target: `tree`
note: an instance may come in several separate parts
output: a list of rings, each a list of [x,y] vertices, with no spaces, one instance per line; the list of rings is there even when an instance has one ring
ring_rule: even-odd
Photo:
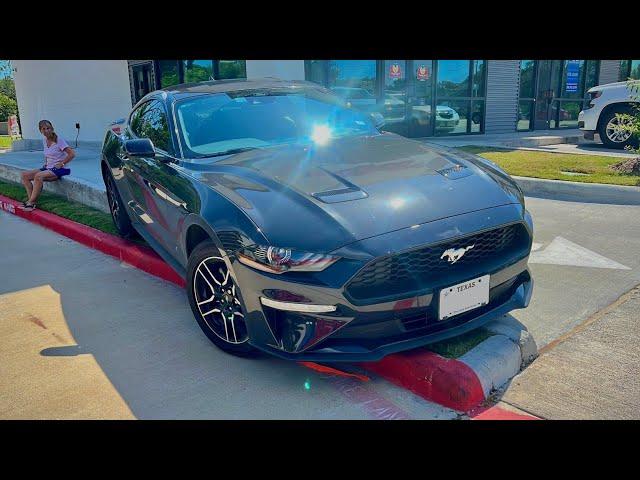
[[[9,116],[17,114],[17,105],[16,101],[9,97],[5,95],[0,93],[0,121],[5,122],[7,121]]]
[[[0,78],[0,94],[6,95],[8,97],[16,101],[16,96],[14,80],[11,78]]]
[[[625,130],[630,131],[632,135],[637,139],[640,138],[640,106],[636,103],[632,108],[632,114],[616,114],[620,121],[621,127]],[[640,81],[628,80],[627,83],[627,87],[631,93],[631,98],[637,102],[640,102]],[[640,148],[634,149],[630,147],[626,148],[636,153],[640,153]]]

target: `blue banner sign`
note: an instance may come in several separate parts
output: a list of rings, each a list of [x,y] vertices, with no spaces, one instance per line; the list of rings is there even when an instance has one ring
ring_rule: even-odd
[[[566,87],[565,92],[577,92],[578,88],[580,73],[580,60],[568,60],[567,65]]]

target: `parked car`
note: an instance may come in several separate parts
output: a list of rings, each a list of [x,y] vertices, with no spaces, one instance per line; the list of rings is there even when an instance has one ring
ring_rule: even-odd
[[[406,121],[406,105],[404,93],[395,94],[389,93],[385,94],[383,102],[379,103],[374,95],[364,88],[352,87],[331,87],[331,91],[350,104],[355,108],[365,112],[382,114],[388,123]],[[449,106],[437,105],[436,110],[437,115],[435,120],[436,128],[440,133],[446,133],[455,130],[460,121],[459,114]],[[412,105],[410,121],[417,127],[431,124],[431,105]],[[474,114],[473,119],[474,123],[480,123],[480,114]]]
[[[368,114],[349,108],[330,91],[311,82],[266,79],[219,81],[180,85],[149,93],[136,104],[119,131],[107,128],[100,164],[115,226],[124,238],[137,233],[185,279],[189,303],[200,328],[213,343],[227,352],[243,356],[261,350],[286,359],[318,361],[359,361],[379,359],[390,353],[409,349],[466,332],[512,310],[529,305],[533,283],[527,264],[532,242],[532,218],[525,208],[523,192],[500,167],[475,155],[432,146],[378,130]]]
[[[638,92],[633,92],[633,85],[640,86],[640,81],[636,81],[629,84],[625,82],[619,82],[596,86],[589,89],[590,100],[586,108],[579,113],[578,120],[579,128],[584,131],[584,138],[594,140],[596,132],[606,147],[623,149],[628,146],[638,146],[638,139],[633,137],[629,131],[622,128],[621,121],[615,114],[628,114],[633,113],[633,106],[639,106]]]

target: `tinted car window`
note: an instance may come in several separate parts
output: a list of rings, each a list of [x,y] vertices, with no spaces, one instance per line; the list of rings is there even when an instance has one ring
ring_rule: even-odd
[[[327,92],[313,89],[280,90],[270,89],[266,90],[248,90],[215,94],[208,94],[184,100],[176,104],[176,111],[179,128],[188,155],[193,158],[215,155],[231,150],[249,148],[257,148],[280,144],[317,141],[319,133],[323,139],[355,135],[369,135],[378,133],[370,117],[366,114],[347,107],[338,97]]]
[[[130,122],[131,128],[136,135],[141,138],[149,138],[153,143],[155,147],[168,153],[172,153],[170,138],[170,134],[166,115],[162,106],[159,101],[151,101],[142,105],[132,114]]]

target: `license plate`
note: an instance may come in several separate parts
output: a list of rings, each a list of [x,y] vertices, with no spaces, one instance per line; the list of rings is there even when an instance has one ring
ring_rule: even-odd
[[[490,275],[484,275],[484,276],[469,280],[459,284],[444,288],[440,291],[439,300],[439,320],[443,320],[452,316],[460,314],[487,304],[489,300],[489,295]]]

